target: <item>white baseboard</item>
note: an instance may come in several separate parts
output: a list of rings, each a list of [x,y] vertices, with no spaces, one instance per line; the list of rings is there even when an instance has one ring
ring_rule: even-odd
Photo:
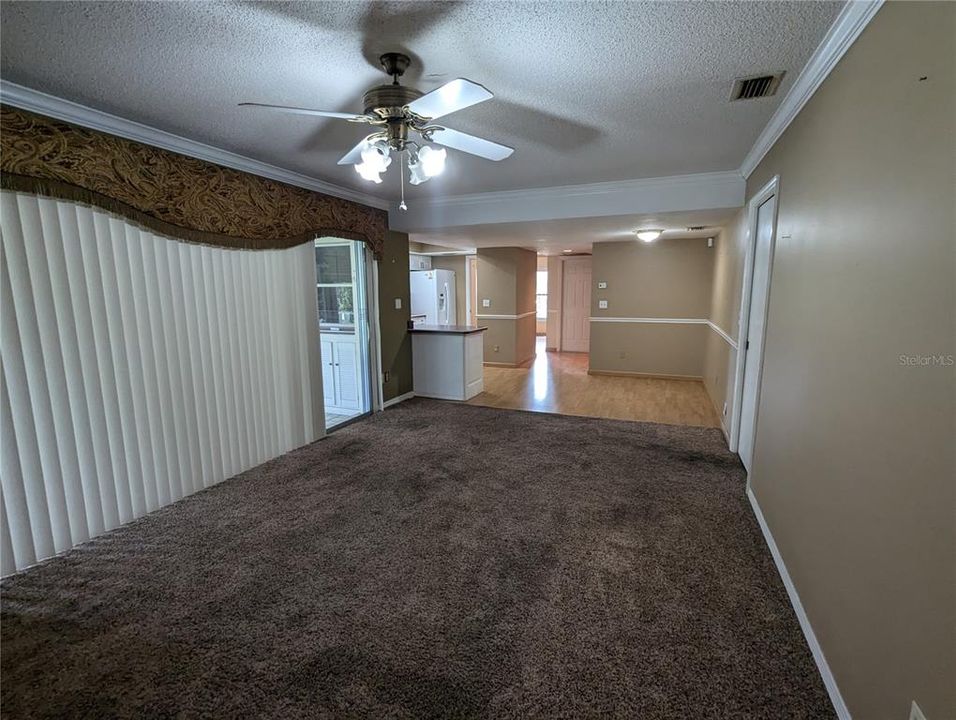
[[[409,392],[391,399],[384,402],[382,406],[383,409],[387,408],[405,401],[411,399],[415,397],[415,392]]]
[[[844,701],[805,611],[800,600],[799,596],[760,508],[759,504],[748,482],[747,494],[758,522],[782,580],[787,591],[789,598],[837,715],[840,720],[851,720],[851,716]]]

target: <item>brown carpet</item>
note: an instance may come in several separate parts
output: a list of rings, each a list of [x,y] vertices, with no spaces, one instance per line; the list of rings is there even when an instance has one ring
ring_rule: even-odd
[[[566,417],[417,400],[409,401],[136,522],[2,583],[2,713],[4,717],[509,718],[833,718],[833,712],[744,493],[744,473],[716,430]]]

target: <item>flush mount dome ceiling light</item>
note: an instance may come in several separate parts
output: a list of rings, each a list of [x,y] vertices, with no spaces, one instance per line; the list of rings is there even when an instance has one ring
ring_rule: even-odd
[[[392,84],[375,86],[364,94],[364,114],[355,114],[245,102],[241,106],[269,109],[281,112],[333,118],[375,126],[377,130],[366,137],[338,161],[338,165],[352,165],[363,179],[376,183],[382,183],[381,175],[391,163],[391,152],[403,154],[405,162],[400,162],[402,194],[400,209],[406,209],[404,198],[405,165],[409,171],[411,184],[418,185],[444,172],[446,150],[428,144],[433,143],[495,161],[503,160],[513,153],[513,148],[448,128],[434,122],[438,118],[493,98],[493,94],[481,85],[463,78],[458,78],[426,94],[414,88],[400,85],[399,80],[412,61],[402,53],[386,53],[379,58],[385,72],[393,78]],[[410,138],[416,134],[422,142]]]
[[[636,231],[636,235],[642,242],[652,242],[660,237],[663,231],[660,229],[643,229]]]

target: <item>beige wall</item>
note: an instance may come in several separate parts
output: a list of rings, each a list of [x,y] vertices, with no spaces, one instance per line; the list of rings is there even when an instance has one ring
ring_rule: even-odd
[[[601,323],[593,321],[590,326],[590,372],[602,372],[688,378],[701,378],[703,373],[705,344],[709,330],[704,324]]]
[[[852,716],[869,720],[906,718],[914,698],[929,720],[956,718],[956,371],[952,366],[906,366],[899,356],[956,354],[956,216],[954,210],[956,127],[956,3],[886,3],[748,180],[748,198],[778,174],[780,178],[777,233],[751,484]],[[716,293],[715,311],[726,324],[734,321],[739,304],[730,285]],[[739,284],[739,271],[727,271],[720,283]]]
[[[453,256],[432,256],[432,268],[450,270],[455,272],[456,292],[456,324],[467,324],[467,316],[466,305],[467,301],[465,256],[461,255]]]
[[[726,230],[716,237],[711,300],[710,305],[710,320],[736,341],[739,333],[739,313],[744,251],[743,245],[746,238],[746,210],[741,209]],[[729,435],[731,398],[729,393],[733,386],[736,358],[736,349],[711,327],[705,342],[703,380],[720,418],[724,432]]]
[[[591,317],[709,319],[716,249],[707,247],[707,239],[665,239],[650,244],[636,241],[595,243],[592,250],[592,280]],[[590,371],[694,377],[703,377],[706,345],[710,331],[706,324],[591,322],[590,334]],[[598,309],[599,300],[608,300],[608,309]],[[599,282],[607,282],[607,289],[598,289]]]
[[[480,248],[477,253],[478,315],[519,315],[535,310],[535,284],[536,254],[523,248]],[[519,320],[479,318],[479,324],[488,326],[488,331],[484,333],[484,362],[514,365],[523,363],[534,356],[535,327],[534,315]],[[484,307],[481,302],[485,297],[491,301],[490,307]]]
[[[517,265],[515,253],[516,248],[484,248],[477,251],[477,266],[479,301],[479,315],[517,314]],[[484,307],[483,299],[490,299],[490,307]]]
[[[407,332],[407,323],[410,318],[408,235],[390,230],[386,237],[383,257],[379,264],[379,306],[381,341],[382,370],[389,373],[389,381],[384,383],[384,401],[412,391],[412,355],[410,337]],[[402,308],[396,311],[394,301],[397,297],[401,299]]]
[[[733,386],[736,360],[736,350],[720,335],[708,326],[703,345],[702,375],[705,388],[720,419],[723,432],[729,439],[730,427],[730,416],[732,400],[730,390]]]

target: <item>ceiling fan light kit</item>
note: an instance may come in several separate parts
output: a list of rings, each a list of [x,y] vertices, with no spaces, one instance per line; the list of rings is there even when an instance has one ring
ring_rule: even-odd
[[[393,151],[405,156],[400,162],[402,195],[400,209],[404,209],[404,172],[407,165],[411,185],[418,185],[443,173],[447,154],[446,149],[433,146],[440,145],[495,161],[503,160],[513,153],[513,148],[435,124],[434,120],[492,98],[493,94],[481,85],[463,78],[458,78],[428,93],[399,84],[399,79],[412,62],[408,56],[400,53],[385,53],[380,59],[383,69],[394,79],[392,83],[373,87],[364,94],[364,114],[356,115],[294,107],[246,103],[240,105],[270,109],[282,112],[327,117],[371,125],[377,128],[338,161],[340,165],[352,165],[363,179],[378,184],[382,182],[381,174],[385,172],[391,163]]]

